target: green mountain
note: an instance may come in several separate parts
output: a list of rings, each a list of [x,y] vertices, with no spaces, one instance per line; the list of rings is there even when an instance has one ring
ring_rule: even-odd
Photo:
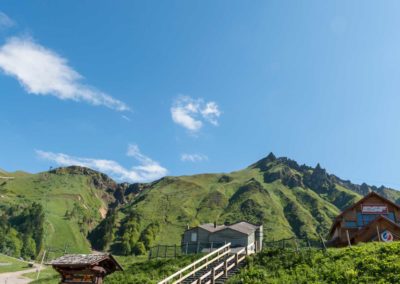
[[[108,210],[115,201],[113,194],[118,185],[105,175],[92,170],[78,167],[70,167],[37,174],[31,174],[20,172],[10,173],[0,172],[0,216],[9,218],[8,223],[17,222],[18,213],[34,202],[41,205],[45,214],[44,237],[42,243],[45,248],[68,248],[75,251],[88,252],[91,247],[86,237],[88,232],[94,228],[105,216]],[[26,236],[20,236],[22,240]],[[2,248],[0,239],[0,250]]]
[[[86,252],[92,247],[99,250],[109,249],[121,253],[141,253],[156,243],[171,244],[179,244],[182,232],[188,227],[207,222],[215,222],[222,223],[243,220],[264,224],[264,234],[266,240],[275,240],[295,236],[314,239],[326,234],[334,217],[342,210],[372,190],[377,192],[396,202],[400,202],[400,192],[389,188],[354,184],[327,173],[319,164],[314,168],[296,162],[287,158],[277,158],[272,154],[242,170],[230,173],[208,174],[174,177],[165,177],[152,183],[142,184],[119,184],[103,174],[86,168],[76,167],[61,168],[39,174],[15,173],[0,173],[0,216],[7,206],[28,204],[34,202],[42,205],[46,216],[44,229],[45,233],[44,247],[63,248],[67,243],[70,250]]]

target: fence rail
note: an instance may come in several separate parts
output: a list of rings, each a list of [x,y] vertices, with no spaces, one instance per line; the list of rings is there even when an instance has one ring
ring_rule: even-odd
[[[295,250],[306,249],[326,249],[326,242],[321,236],[319,240],[314,240],[306,238],[299,238],[293,237],[291,238],[287,238],[278,240],[268,241],[264,241],[263,243],[263,247],[266,248],[272,248],[291,249]]]
[[[225,242],[218,242],[200,243],[201,242],[193,244],[189,243],[185,243],[180,245],[158,245],[153,247],[149,249],[149,259],[160,258],[175,258],[184,255],[199,253],[208,253],[220,248],[226,244]]]

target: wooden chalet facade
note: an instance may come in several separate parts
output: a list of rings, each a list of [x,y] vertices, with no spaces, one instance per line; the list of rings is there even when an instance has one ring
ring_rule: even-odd
[[[371,192],[353,205],[343,211],[340,215],[336,217],[330,230],[329,236],[330,240],[327,245],[339,247],[360,243],[359,242],[381,241],[388,242],[398,240],[400,239],[400,206],[374,192]]]
[[[54,260],[50,263],[55,270],[61,275],[61,279],[60,284],[76,284],[80,283],[95,284],[102,284],[104,277],[116,271],[123,271],[122,267],[117,262],[112,255],[106,254],[68,254]]]

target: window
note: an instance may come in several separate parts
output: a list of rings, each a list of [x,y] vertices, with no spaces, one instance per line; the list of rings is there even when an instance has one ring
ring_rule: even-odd
[[[389,212],[388,214],[363,214],[359,212],[358,214],[357,212],[357,226],[361,227],[370,223],[380,216],[383,216],[389,219],[394,222],[395,222],[395,217],[393,212]]]
[[[396,222],[395,220],[395,216],[393,212],[389,212],[386,217],[391,220],[391,221]]]
[[[350,228],[356,228],[357,226],[357,222],[353,221],[345,221],[345,227]]]
[[[359,213],[357,213],[357,226],[361,227],[362,225],[363,227],[363,217],[362,219],[363,214]]]
[[[192,232],[191,235],[191,242],[197,242],[197,232]]]

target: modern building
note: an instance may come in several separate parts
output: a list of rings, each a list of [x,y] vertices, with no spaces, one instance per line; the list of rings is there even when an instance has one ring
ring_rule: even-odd
[[[353,205],[343,211],[340,215],[336,217],[330,230],[329,235],[330,240],[327,244],[338,247],[356,244],[360,242],[381,241],[388,242],[400,239],[400,206],[374,192],[371,192]]]
[[[249,250],[257,252],[262,249],[263,231],[263,226],[250,223],[248,222],[242,221],[234,224],[217,225],[216,223],[203,224],[185,231],[182,237],[182,248],[188,253],[198,252],[219,247],[227,243],[231,243],[231,248],[247,247]]]

